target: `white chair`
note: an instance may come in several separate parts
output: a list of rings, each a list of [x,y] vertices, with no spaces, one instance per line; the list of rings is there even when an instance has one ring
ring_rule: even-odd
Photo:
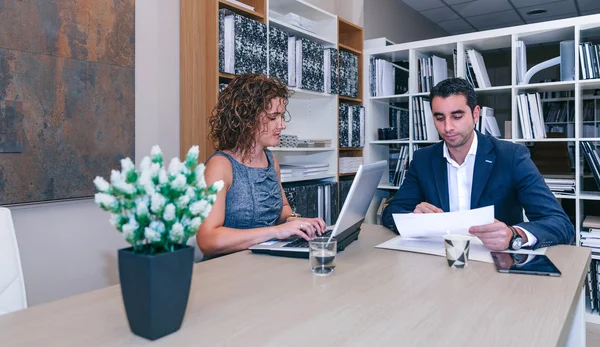
[[[11,214],[9,209],[0,207],[0,315],[11,312],[23,309],[27,307],[25,287],[18,246]]]

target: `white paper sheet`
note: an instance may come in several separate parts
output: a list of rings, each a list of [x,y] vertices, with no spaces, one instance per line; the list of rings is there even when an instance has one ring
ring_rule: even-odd
[[[376,246],[376,248],[390,249],[395,250],[414,252],[441,256],[445,256],[445,247],[443,238],[441,236],[437,237],[423,238],[406,238],[399,236]],[[473,237],[470,243],[469,260],[482,262],[493,263],[493,260],[490,253],[490,250],[486,248],[478,238]],[[516,252],[520,253],[535,254],[545,254],[547,248],[542,248],[535,250],[526,250],[522,249]],[[516,253],[512,251],[504,251],[510,253]]]
[[[484,207],[470,210],[442,213],[410,214],[393,214],[393,218],[396,226],[401,236],[405,238],[420,237],[428,237],[442,235],[449,233],[454,234],[462,234],[469,235],[468,231],[470,227],[494,223],[494,205]]]

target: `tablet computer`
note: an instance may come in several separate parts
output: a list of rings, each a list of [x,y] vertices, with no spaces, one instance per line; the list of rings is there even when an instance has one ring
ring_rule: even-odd
[[[495,252],[491,252],[492,257],[498,272],[505,273],[512,273],[549,276],[559,276],[562,274],[558,269],[550,260],[547,256],[537,254],[515,253]]]

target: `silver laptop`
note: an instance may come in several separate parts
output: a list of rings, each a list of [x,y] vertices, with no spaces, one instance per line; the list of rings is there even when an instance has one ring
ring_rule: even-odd
[[[338,245],[338,252],[343,251],[345,247],[358,238],[360,229],[383,174],[387,169],[387,161],[380,161],[372,164],[364,164],[360,166],[352,184],[335,226],[324,234],[327,238],[331,233],[337,239]],[[308,258],[309,252],[307,241],[301,238],[296,237],[284,240],[271,240],[256,245],[249,248],[252,252],[257,253],[299,258]]]

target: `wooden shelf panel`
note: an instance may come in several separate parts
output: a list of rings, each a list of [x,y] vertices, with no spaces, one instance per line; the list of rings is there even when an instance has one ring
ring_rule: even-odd
[[[338,45],[341,50],[344,50],[352,53],[356,55],[362,55],[362,51],[359,50],[346,45],[341,43],[338,44]]]
[[[348,21],[338,17],[338,45],[348,47],[359,52],[363,52],[363,28],[352,23]]]
[[[219,72],[219,78],[222,79],[226,79],[230,80],[238,76],[234,74],[231,74],[223,72]]]
[[[241,15],[255,20],[263,23],[267,22],[265,20],[264,5],[262,8],[262,12],[261,14],[261,9],[255,6],[255,11],[253,11],[233,3],[229,2],[225,0],[219,0],[219,8],[226,8],[237,13]]]
[[[339,100],[344,102],[361,103],[362,103],[362,99],[360,98],[354,98],[346,96],[339,95]]]
[[[350,147],[341,147],[337,149],[341,152],[353,152],[362,151],[363,149],[362,147],[358,148]]]

